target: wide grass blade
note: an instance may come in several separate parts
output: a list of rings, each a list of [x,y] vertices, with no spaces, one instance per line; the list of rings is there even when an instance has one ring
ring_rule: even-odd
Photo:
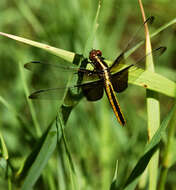
[[[67,61],[72,63],[74,59],[75,53],[70,52],[62,49],[56,48],[52,46],[34,41],[24,38],[20,37],[14,35],[1,32],[0,31],[0,35],[5,36],[14,40],[30,45],[35,47],[40,48],[54,55],[58,56],[63,59]]]
[[[22,171],[20,174],[20,178],[22,178],[25,176],[24,182],[21,189],[23,190],[27,190],[32,189],[32,188],[40,176],[41,174],[52,154],[55,149],[57,142],[57,131],[55,121],[54,121],[51,126],[49,126],[46,132],[41,138],[31,154],[30,154],[25,163]]]
[[[163,76],[159,74],[148,71],[144,71],[143,69],[139,68],[137,69],[130,69],[129,72],[129,76],[128,81],[129,83],[137,85],[145,88],[148,89],[161,93],[170,97],[176,98],[176,83]]]
[[[129,176],[125,183],[125,185],[124,187],[130,186],[131,184],[135,182],[135,181],[144,171],[148,164],[150,160],[150,159],[157,149],[159,144],[160,143],[162,138],[169,123],[176,109],[176,104],[167,115],[163,121],[162,121],[161,125],[152,138],[150,142],[146,146],[144,153],[138,161],[136,165]]]
[[[160,104],[158,98],[158,93],[148,89],[146,90],[147,110],[147,115],[148,133],[149,143],[150,141],[160,125]],[[159,151],[157,151],[150,160],[149,169],[149,190],[155,190],[157,185],[158,168],[159,158]],[[147,23],[145,24],[146,48],[146,54],[152,52],[152,48],[151,44],[149,31]],[[152,54],[150,54],[150,55],[146,57],[146,70],[153,73],[155,72],[153,58]],[[141,11],[142,16],[144,22],[146,19],[146,18],[142,2],[142,0],[139,0],[139,4]]]

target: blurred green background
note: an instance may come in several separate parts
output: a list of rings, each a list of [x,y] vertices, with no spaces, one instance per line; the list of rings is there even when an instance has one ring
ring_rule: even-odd
[[[118,124],[105,95],[101,101],[91,103],[84,99],[74,108],[69,118],[65,131],[67,141],[77,172],[80,189],[108,189],[113,177],[117,159],[119,162],[118,178],[121,182],[133,167],[140,155],[147,141],[147,117],[146,108],[145,89],[135,86],[129,85],[129,89],[117,96],[127,121],[127,125],[124,129]],[[96,12],[98,1],[92,0],[32,0],[28,1],[20,0],[0,0],[0,31],[27,38],[63,49],[77,53],[82,54],[88,37],[91,31],[92,25]],[[27,62],[35,60],[49,62],[57,62],[62,60],[42,50],[13,41],[4,37],[0,36],[0,96],[4,98],[9,105],[13,110],[9,110],[4,104],[0,103],[0,130],[4,138],[8,151],[10,161],[15,173],[19,169],[32,150],[35,143],[34,138],[37,142],[37,135],[24,91],[23,82],[18,64],[23,65]],[[98,33],[94,47],[102,50],[104,57],[110,60],[114,60],[137,29],[142,23],[142,19],[141,14],[137,0],[103,0],[100,13]],[[61,143],[59,154],[55,153],[51,159],[51,163],[47,165],[46,169],[34,189],[71,189],[71,182],[69,174],[69,169],[64,161],[65,155],[63,146]],[[154,48],[162,45],[167,46],[167,52],[158,59],[156,65],[156,71],[174,81],[175,81],[176,57],[176,24],[165,30],[152,40]],[[169,0],[143,0],[146,16],[155,16],[155,21],[150,28],[150,32],[154,31],[159,27],[175,18],[176,2]],[[58,106],[57,101],[33,101],[36,113],[36,117],[42,132],[42,134],[54,118],[55,118]],[[161,121],[172,107],[175,100],[160,94]],[[168,189],[175,189],[176,183],[176,175],[174,164],[168,175],[167,184]],[[0,189],[7,189],[7,181],[5,177],[0,177]],[[29,89],[32,89],[31,85],[31,75],[26,71],[24,71]],[[24,123],[20,123],[14,112],[16,112],[23,119]],[[138,38],[144,37],[144,33],[141,31]],[[46,70],[41,74],[49,77]]]

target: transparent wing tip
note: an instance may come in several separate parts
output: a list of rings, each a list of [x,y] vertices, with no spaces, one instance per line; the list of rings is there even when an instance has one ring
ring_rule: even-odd
[[[144,23],[145,25],[145,23],[152,24],[154,22],[155,18],[154,16],[149,16],[151,17],[148,17]]]
[[[39,94],[45,91],[46,90],[39,90],[32,93],[32,94],[27,97],[30,99],[37,99]]]
[[[37,95],[34,93],[33,93],[27,97],[30,99],[37,99]]]
[[[41,64],[41,62],[37,61],[30,61],[32,62],[25,63],[24,66],[25,69],[31,70],[32,63],[33,64]]]
[[[155,50],[159,50],[161,56],[167,49],[167,47],[166,46],[162,46],[158,48]]]
[[[24,64],[24,68],[29,70],[29,63],[25,63],[27,64]]]

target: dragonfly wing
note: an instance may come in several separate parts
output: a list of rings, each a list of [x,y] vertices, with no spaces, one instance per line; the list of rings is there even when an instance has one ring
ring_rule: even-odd
[[[128,69],[134,65],[129,65],[129,66],[116,73],[111,75],[111,79],[112,83],[113,86],[115,91],[117,92],[121,92],[125,90],[128,86]]]
[[[47,70],[51,68],[53,69],[57,69],[61,70],[65,72],[69,72],[73,73],[78,71],[79,70],[78,66],[70,67],[67,62],[66,64],[55,63],[49,64],[51,63],[46,63],[38,61],[32,61],[27,63],[23,66],[27,69],[33,72],[37,72],[38,70],[42,68],[43,69]]]
[[[33,76],[34,80],[32,82],[32,86],[36,88],[34,89],[39,89],[41,90],[34,91],[29,97],[29,98],[34,99],[42,99],[61,100],[68,89],[69,89],[71,93],[75,95],[79,93],[78,89],[82,89],[83,93],[87,98],[88,100],[93,101],[100,99],[103,95],[103,82],[99,79],[98,75],[98,71],[93,71],[82,68],[74,67],[67,66],[59,64],[51,64],[34,61],[29,63],[25,64],[25,68],[33,72]],[[68,87],[66,86],[71,86],[72,87]],[[50,88],[50,87],[54,87],[55,88]],[[69,84],[67,82],[68,80]]]
[[[58,101],[62,100],[62,97],[63,99],[65,93],[66,93],[67,88],[50,88],[48,89],[41,89],[34,92],[28,97],[31,99],[39,99],[43,100],[41,99],[50,100],[60,100]]]
[[[150,17],[148,17],[144,23],[143,21],[143,23],[137,30],[130,40],[128,42],[125,48],[122,52],[114,61],[110,68],[111,71],[115,72],[116,69],[116,71],[120,68],[121,68],[122,65],[125,64],[124,62],[124,58],[125,60],[127,56],[128,57],[126,54],[128,54],[128,50],[130,52],[131,50],[129,49],[133,49],[133,46],[134,48],[136,43],[137,45],[137,37],[141,30],[144,30],[144,26],[147,22],[147,24],[152,24],[154,19],[154,17],[152,16]],[[129,52],[129,56],[132,52],[133,54],[133,50],[130,54]]]
[[[133,67],[133,70],[132,68],[131,72],[136,71],[134,70],[140,69],[140,73],[139,74],[140,76],[142,71],[143,72],[146,70],[142,70],[139,68],[143,68],[144,66],[144,62],[146,57],[152,54],[152,55],[154,58],[158,57],[164,53],[166,49],[166,47],[161,47],[154,49],[154,50],[146,55],[145,55],[141,58],[134,64],[132,64],[128,66],[120,71],[113,74],[112,75],[112,83],[115,91],[117,92],[121,92],[125,90],[127,88],[128,84],[128,72],[129,68]],[[111,71],[112,74],[116,69],[116,65],[114,70],[114,67],[112,67],[110,71]],[[124,59],[119,56],[119,59],[116,61],[120,60],[121,61]]]
[[[65,89],[66,85],[67,87],[67,82],[69,81],[70,77],[73,77],[73,81],[75,80],[76,82],[77,75],[75,75],[73,74],[78,72],[78,68],[76,66],[74,67],[69,67],[67,63],[66,66],[64,63],[63,65],[60,63],[54,63],[52,64],[35,61],[31,62],[30,62],[24,65],[24,67],[33,72],[29,73],[31,74],[30,80],[31,78],[30,85],[31,83],[31,88],[36,90],[41,89],[47,89],[49,90],[44,93],[43,91],[43,94],[52,92],[53,95],[56,90],[59,86],[61,89]],[[70,84],[71,86],[76,83],[71,84],[70,82]],[[59,90],[61,91],[59,92],[63,91],[65,90]]]
[[[153,59],[156,60],[158,59],[156,58],[158,58],[168,49],[164,46],[161,46],[157,48],[152,50],[152,51],[147,54],[146,54],[142,57],[137,60],[135,64],[137,67],[141,67],[144,68],[145,64],[144,63],[146,59],[146,57],[152,55]]]
[[[124,54],[123,53],[118,56],[110,68],[110,72],[112,73],[116,73],[118,76],[118,73],[119,73],[120,76],[121,72],[124,73],[122,72],[124,71],[127,69],[132,66],[136,66],[136,68],[143,68],[144,70],[145,65],[145,61],[146,57],[152,55],[154,59],[156,59],[160,56],[165,52],[167,48],[163,46],[162,46],[160,47],[159,47],[155,49],[154,49],[149,53],[144,55],[138,59],[137,60],[135,63],[130,65],[131,66],[127,66],[127,64],[124,62],[128,62],[128,58],[127,60],[124,58]],[[125,66],[126,65],[127,67],[123,70],[123,68],[120,72],[117,73],[117,71],[121,69],[121,68]],[[135,70],[135,67],[134,68]]]
[[[53,78],[55,77],[54,81],[63,81],[64,77],[65,78],[67,79],[71,74],[75,74],[73,76],[75,79],[79,74],[79,78],[85,82],[89,82],[99,80],[98,73],[98,71],[97,71],[86,69],[82,67],[81,68],[77,66],[72,67],[68,66],[68,63],[64,64],[65,65],[58,63],[52,63],[54,64],[40,62],[38,61],[33,61],[28,63],[27,63],[23,66],[27,69],[33,72],[34,76],[38,76],[36,81],[35,82],[39,81],[38,79],[43,79],[49,80],[49,78]],[[45,76],[48,75],[50,76]],[[100,70],[99,72],[101,72]]]
[[[82,90],[84,95],[87,99],[89,101],[96,101],[102,98],[103,96],[104,90],[103,86],[99,87],[101,86],[95,88],[91,87],[84,86],[83,88],[82,86]]]
[[[81,88],[84,95],[87,99],[89,101],[96,101],[102,98],[103,97],[104,89],[104,81],[103,79],[99,79],[99,80],[92,82],[86,83],[79,85],[78,84],[79,88]]]
[[[71,86],[73,87],[61,88],[57,88],[41,89],[34,92],[28,97],[31,99],[48,99],[59,100],[63,98],[67,90],[69,91],[69,92],[72,96],[76,96],[77,93],[78,95],[78,90],[81,89],[82,89],[83,94],[86,96],[87,100],[91,101],[95,101],[101,99],[103,95],[103,89],[104,85],[103,80],[100,79],[99,81],[84,83],[79,85]]]

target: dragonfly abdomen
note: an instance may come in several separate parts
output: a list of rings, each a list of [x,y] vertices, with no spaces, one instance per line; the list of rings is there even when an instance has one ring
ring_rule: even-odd
[[[105,90],[109,101],[112,107],[117,119],[122,126],[124,126],[126,122],[125,121],[124,117],[119,104],[117,98],[112,84],[110,80],[105,80]]]

